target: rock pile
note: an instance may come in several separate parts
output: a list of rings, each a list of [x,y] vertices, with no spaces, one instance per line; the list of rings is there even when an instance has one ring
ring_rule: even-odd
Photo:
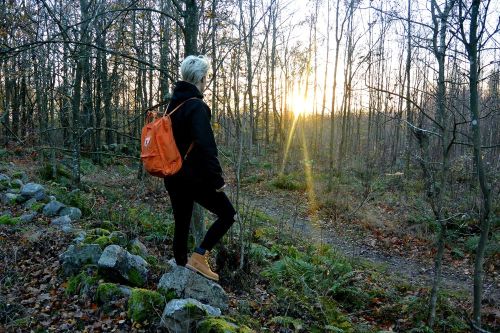
[[[40,212],[45,216],[52,218],[51,225],[61,229],[66,232],[73,231],[72,222],[80,219],[82,215],[81,209],[74,207],[68,207],[64,204],[56,200],[56,198],[47,194],[46,188],[42,185],[34,182],[24,183],[28,177],[23,173],[15,173],[12,178],[5,174],[0,173],[0,201],[5,205],[14,207],[18,206],[28,211],[17,217],[12,216],[11,211],[0,212],[1,224],[7,224],[14,225],[20,223],[28,223],[34,220],[38,216]]]
[[[128,309],[127,313],[132,322],[155,322],[169,332],[175,333],[188,332],[209,332],[244,333],[252,331],[246,327],[240,327],[220,316],[228,309],[228,296],[220,285],[184,267],[177,266],[172,258],[166,265],[165,271],[155,289],[155,285],[151,280],[150,266],[158,264],[158,259],[150,255],[146,246],[137,239],[128,239],[126,234],[118,230],[112,231],[100,228],[86,230],[76,229],[73,223],[82,218],[82,212],[76,207],[69,207],[49,194],[43,185],[28,181],[26,175],[21,173],[15,177],[0,173],[0,201],[11,209],[0,213],[0,225],[14,225],[33,222],[40,214],[50,219],[50,226],[76,234],[73,242],[59,257],[62,274],[67,277],[85,280],[84,275],[93,272],[95,278],[89,279],[95,287],[87,286],[81,289],[102,306],[103,311],[112,307],[113,301],[126,300]],[[23,212],[18,216],[13,216],[13,212]]]

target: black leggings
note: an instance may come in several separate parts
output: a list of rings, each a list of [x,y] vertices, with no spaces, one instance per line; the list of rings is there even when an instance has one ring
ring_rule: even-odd
[[[202,242],[199,246],[206,250],[211,251],[216,244],[226,233],[235,221],[235,216],[236,212],[231,203],[224,192],[217,192],[213,189],[208,188],[199,184],[193,184],[180,177],[165,179],[165,185],[170,197],[175,223],[175,227],[173,245],[174,256],[177,264],[183,266],[187,263],[187,247],[191,217],[192,217],[193,205],[195,201],[218,217],[208,230]]]

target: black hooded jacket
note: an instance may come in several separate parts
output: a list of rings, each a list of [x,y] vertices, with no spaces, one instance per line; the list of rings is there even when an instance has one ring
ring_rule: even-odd
[[[219,189],[225,184],[222,175],[222,169],[218,160],[218,154],[213,132],[210,123],[211,111],[207,104],[202,100],[203,96],[195,85],[184,81],[178,81],[175,85],[173,92],[171,101],[166,112],[169,113],[181,103],[185,101],[187,102],[177,110],[171,116],[174,137],[181,156],[185,156],[191,143],[194,142],[194,146],[187,156],[180,171],[172,177],[181,178],[185,178],[195,183],[208,186],[214,189]],[[193,97],[197,99],[186,100]]]

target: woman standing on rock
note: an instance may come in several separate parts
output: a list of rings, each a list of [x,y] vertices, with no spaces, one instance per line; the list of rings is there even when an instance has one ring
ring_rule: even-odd
[[[171,101],[167,109],[167,114],[183,103],[183,104],[171,117],[174,137],[181,156],[186,156],[181,169],[178,173],[165,179],[165,185],[170,197],[175,223],[173,246],[174,255],[177,265],[185,266],[213,280],[218,281],[219,276],[211,270],[208,261],[209,253],[234,223],[236,212],[223,190],[225,185],[220,164],[218,160],[216,144],[210,122],[211,110],[202,99],[206,84],[209,65],[206,56],[188,56],[183,61],[180,68],[182,81],[176,82]],[[201,244],[196,248],[188,261],[187,256],[187,246],[194,201],[218,216],[217,219],[208,230]]]

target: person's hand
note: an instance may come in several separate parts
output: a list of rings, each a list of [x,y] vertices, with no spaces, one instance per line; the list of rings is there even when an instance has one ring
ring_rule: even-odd
[[[224,184],[223,186],[218,189],[216,189],[216,192],[221,193],[219,192],[223,192],[225,188],[227,185],[228,184]]]

